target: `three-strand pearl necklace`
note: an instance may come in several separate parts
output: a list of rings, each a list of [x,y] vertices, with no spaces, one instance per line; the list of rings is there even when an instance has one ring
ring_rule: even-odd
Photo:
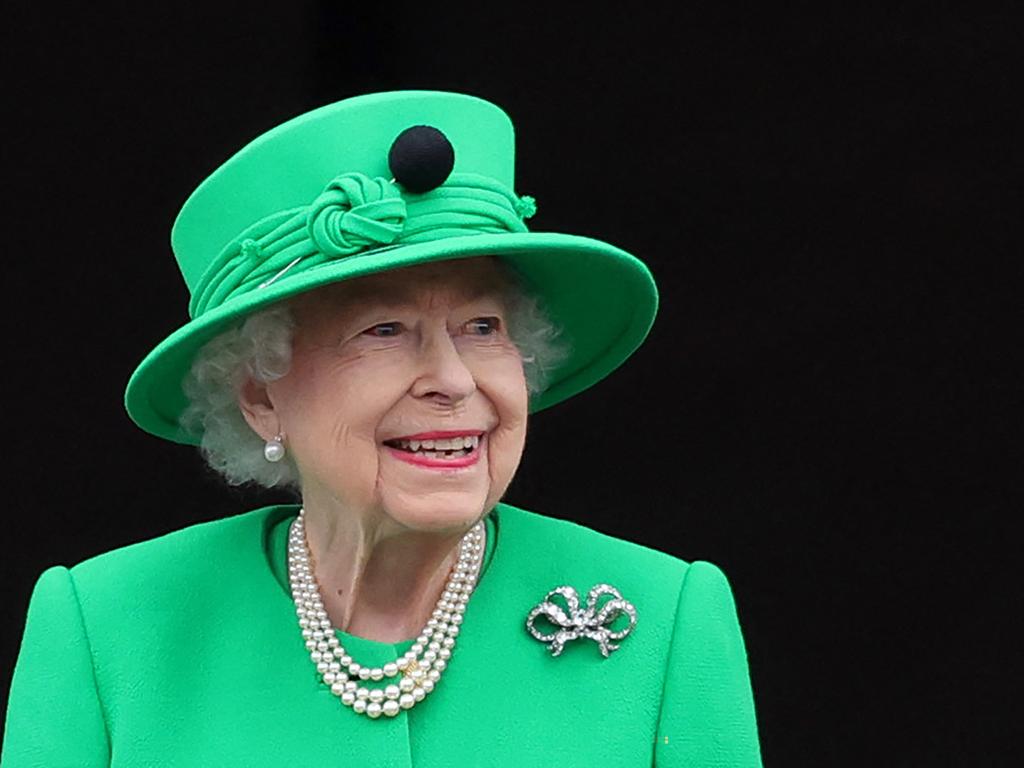
[[[323,681],[344,705],[371,718],[397,715],[401,709],[409,709],[433,691],[452,655],[467,603],[477,581],[484,549],[484,522],[479,522],[460,540],[458,560],[450,572],[443,592],[423,630],[405,654],[379,667],[369,667],[357,663],[341,644],[326,612],[315,576],[304,528],[304,508],[290,526],[288,553],[289,577],[299,623],[310,657]],[[379,681],[396,677],[400,679],[381,688],[365,686],[364,681]]]

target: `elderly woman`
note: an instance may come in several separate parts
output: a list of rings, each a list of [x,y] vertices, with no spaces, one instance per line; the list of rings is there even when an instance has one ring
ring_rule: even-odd
[[[173,229],[173,248],[191,293],[190,320],[148,354],[129,382],[126,407],[138,426],[164,439],[195,444],[228,482],[293,487],[302,504],[272,506],[192,527],[42,573],[32,595],[8,707],[2,766],[53,765],[469,765],[752,766],[761,763],[745,651],[729,586],[721,571],[707,562],[691,562],[500,502],[521,460],[529,414],[595,384],[628,357],[647,334],[657,305],[653,281],[639,260],[603,242],[571,235],[527,232],[533,201],[513,193],[513,130],[502,110],[475,97],[435,92],[396,92],[348,99],[300,116],[255,139],[211,175],[188,199]]]

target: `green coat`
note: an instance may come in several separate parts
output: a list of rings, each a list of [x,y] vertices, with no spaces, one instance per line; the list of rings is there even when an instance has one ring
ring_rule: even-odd
[[[297,625],[286,570],[287,529],[298,508],[274,506],[191,527],[94,557],[69,569],[56,565],[43,573],[35,586],[10,694],[1,768],[32,766],[611,766],[759,766],[761,761],[744,646],[728,581],[716,565],[677,558],[570,523],[500,504],[487,516],[487,546],[481,578],[470,600],[455,652],[435,691],[410,710],[373,721],[346,708],[317,677]],[[637,608],[638,625],[607,660],[589,638],[570,641],[558,658],[524,629],[527,613],[554,587],[568,583],[582,595],[598,582],[612,583]],[[392,645],[337,633],[358,663],[381,665],[408,649],[413,640]]]

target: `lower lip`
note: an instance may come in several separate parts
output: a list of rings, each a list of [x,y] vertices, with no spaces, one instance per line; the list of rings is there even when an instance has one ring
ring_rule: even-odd
[[[384,446],[393,457],[410,464],[431,469],[459,469],[473,466],[478,462],[486,440],[482,436],[480,442],[474,450],[464,457],[448,459],[431,459],[412,452],[396,449],[389,446]]]

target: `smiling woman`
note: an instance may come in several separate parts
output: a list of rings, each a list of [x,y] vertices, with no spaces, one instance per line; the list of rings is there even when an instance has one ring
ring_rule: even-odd
[[[513,132],[505,112],[483,100],[457,94],[413,91],[355,97],[298,117],[252,141],[201,184],[178,215],[171,241],[191,295],[191,319],[152,350],[128,382],[126,409],[142,430],[196,446],[229,482],[291,487],[301,503],[263,507],[44,571],[33,591],[7,713],[2,765],[289,765],[300,762],[433,766],[556,763],[563,765],[757,766],[761,761],[744,645],[729,584],[721,571],[502,502],[522,457],[529,415],[587,388],[619,366],[641,344],[654,318],[657,295],[648,269],[635,257],[596,239],[526,229],[536,203],[513,192]]]

